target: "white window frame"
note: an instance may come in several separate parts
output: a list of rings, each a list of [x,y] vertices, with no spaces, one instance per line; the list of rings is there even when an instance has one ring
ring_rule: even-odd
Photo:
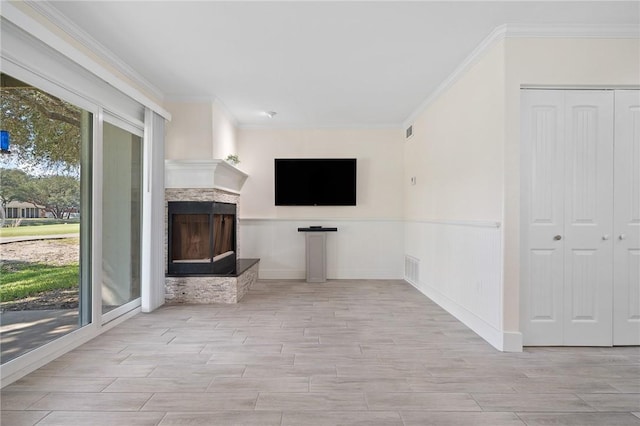
[[[91,322],[84,326],[10,361],[0,365],[0,381],[5,386],[113,327],[140,312],[141,298],[136,299],[102,316],[101,310],[102,254],[101,246],[102,224],[102,171],[103,121],[115,119],[118,125],[143,137],[143,176],[149,176],[147,169],[152,166],[147,159],[152,157],[147,153],[150,143],[145,135],[145,117],[151,117],[149,108],[168,120],[171,114],[123,81],[115,82],[118,78],[96,63],[88,64],[92,60],[35,19],[29,16],[11,3],[3,3],[2,20],[6,19],[40,43],[44,43],[51,51],[51,55],[42,57],[42,45],[30,51],[28,44],[32,42],[20,34],[13,42],[25,43],[26,49],[17,48],[15,43],[9,47],[11,52],[4,51],[6,44],[0,54],[0,71],[92,113],[93,125],[92,153],[91,271]],[[55,63],[55,70],[38,61],[55,61],[56,56],[61,58],[59,51],[68,59],[78,64],[68,69]],[[141,277],[148,277],[149,258],[143,247],[143,256]],[[142,242],[149,240],[149,227],[142,224]],[[142,300],[150,284],[143,281],[141,286]],[[146,215],[145,209],[149,206],[148,198],[143,204],[143,222]],[[163,164],[155,164],[156,168],[163,168]],[[149,183],[145,180],[145,187],[149,189]],[[5,25],[3,31],[11,31]],[[96,81],[96,87],[92,86],[92,81]]]

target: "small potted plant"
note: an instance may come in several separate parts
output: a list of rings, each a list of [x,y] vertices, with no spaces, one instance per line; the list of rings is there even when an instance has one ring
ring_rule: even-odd
[[[238,155],[234,154],[229,154],[226,158],[225,160],[231,164],[235,166],[240,162]]]

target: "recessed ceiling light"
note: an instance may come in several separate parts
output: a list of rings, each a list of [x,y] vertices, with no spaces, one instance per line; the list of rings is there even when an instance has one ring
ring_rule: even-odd
[[[273,111],[267,111],[265,114],[270,118],[274,118],[275,115],[277,115],[277,112]]]

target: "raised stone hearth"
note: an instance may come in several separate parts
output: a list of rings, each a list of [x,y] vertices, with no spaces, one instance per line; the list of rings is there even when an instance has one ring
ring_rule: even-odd
[[[178,304],[182,303],[193,304],[201,304],[224,303],[229,304],[238,303],[250,288],[258,279],[259,259],[239,259],[238,264],[238,274],[234,276],[202,276],[166,277],[166,288],[165,301],[170,304]]]

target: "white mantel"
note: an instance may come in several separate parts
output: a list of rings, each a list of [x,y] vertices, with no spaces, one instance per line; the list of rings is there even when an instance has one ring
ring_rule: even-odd
[[[241,171],[224,160],[165,160],[165,188],[213,188],[239,194],[248,176],[247,174]]]

